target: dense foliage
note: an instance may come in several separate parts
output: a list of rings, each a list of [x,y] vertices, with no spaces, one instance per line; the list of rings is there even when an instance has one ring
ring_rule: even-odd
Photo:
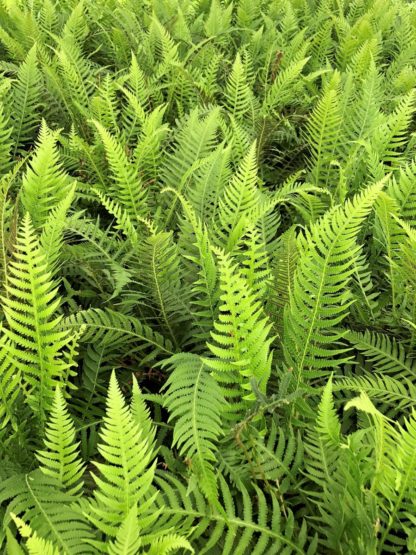
[[[416,553],[416,160],[416,5],[398,0],[0,0],[0,326],[0,550],[10,555],[181,553],[238,555],[338,553],[345,554]]]

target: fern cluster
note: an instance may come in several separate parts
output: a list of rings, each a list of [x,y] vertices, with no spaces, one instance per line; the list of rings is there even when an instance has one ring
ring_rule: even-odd
[[[239,554],[352,554],[416,553],[416,139],[416,7],[403,0],[1,0],[0,5],[0,551],[9,554]]]

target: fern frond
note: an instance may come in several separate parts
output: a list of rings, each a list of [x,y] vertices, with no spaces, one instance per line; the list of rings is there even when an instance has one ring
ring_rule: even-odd
[[[144,243],[140,251],[142,266],[141,273],[142,279],[149,303],[154,309],[156,318],[160,323],[173,344],[178,347],[185,334],[191,316],[188,306],[187,299],[189,295],[189,289],[183,279],[183,271],[177,245],[171,232],[159,232],[149,236]]]
[[[338,378],[334,385],[334,390],[339,391],[344,391],[348,390],[358,392],[363,391],[372,399],[379,401],[383,407],[383,411],[388,416],[393,415],[394,417],[402,412],[406,412],[415,406],[416,392],[416,388],[410,380],[404,377],[395,378],[389,375],[375,373],[372,375],[368,375]]]
[[[254,104],[255,100],[248,81],[247,69],[241,58],[240,53],[237,53],[232,69],[227,81],[226,87],[224,91],[225,103],[227,110],[231,116],[240,120],[246,117],[250,117],[252,122],[254,122],[255,114]]]
[[[97,528],[112,537],[116,537],[119,528],[132,509],[140,503],[138,511],[139,525],[149,526],[157,517],[157,512],[150,513],[154,500],[155,494],[149,497],[150,489],[154,475],[155,463],[152,464],[153,454],[139,424],[135,423],[130,410],[127,406],[121,392],[114,373],[113,372],[110,382],[107,400],[106,414],[100,436],[101,440],[98,446],[98,450],[104,461],[94,463],[100,475],[92,474],[96,485],[94,496],[95,500],[91,504],[88,518]]]
[[[318,186],[322,186],[326,188],[333,178],[334,170],[331,170],[331,164],[337,157],[337,150],[340,144],[340,133],[342,117],[339,99],[341,94],[340,83],[340,74],[334,73],[333,79],[328,85],[325,90],[315,109],[311,115],[307,125],[307,137],[311,152],[311,159],[309,163],[311,174],[312,183]]]
[[[188,551],[194,554],[194,550],[191,545],[187,539],[176,534],[170,533],[171,534],[166,534],[159,538],[153,541],[148,552],[148,555],[167,555],[170,553],[176,552],[179,549]]]
[[[345,349],[339,346],[339,341],[345,334],[337,328],[347,314],[351,301],[351,295],[348,288],[354,268],[353,264],[359,250],[355,240],[364,220],[381,190],[383,183],[378,183],[339,207],[332,210],[311,227],[304,240],[290,300],[285,313],[283,342],[287,364],[295,370],[296,380],[298,386],[312,371],[312,376],[320,375],[323,369],[336,367],[349,358]]]
[[[16,418],[17,400],[19,396],[20,383],[21,377],[19,372],[12,363],[8,355],[12,347],[8,343],[2,329],[2,335],[0,341],[0,431],[4,429],[10,424],[16,429]]]
[[[187,457],[191,464],[191,470],[195,473],[201,489],[209,501],[215,506],[218,502],[217,473],[214,469],[213,464],[216,460],[216,451],[219,439],[223,433],[221,422],[221,415],[224,409],[225,400],[222,395],[220,387],[212,376],[209,369],[200,357],[187,353],[180,353],[163,362],[163,366],[170,366],[171,372],[165,386],[164,403],[170,414],[169,420],[174,422],[173,444],[178,446],[181,454]]]
[[[64,199],[59,202],[55,208],[51,209],[44,224],[40,238],[40,245],[45,257],[47,268],[51,275],[55,276],[58,272],[60,265],[61,251],[63,243],[63,237],[66,224],[67,213],[73,201],[75,192],[75,184],[67,193]]]
[[[59,555],[59,549],[50,542],[39,537],[36,532],[33,532],[31,528],[15,515],[12,513],[12,517],[19,531],[19,533],[25,540],[25,544],[28,550],[29,555]],[[12,544],[8,542],[8,551],[15,553],[15,555],[23,554],[23,551],[19,547],[19,545],[15,539],[16,544],[12,548]]]
[[[38,68],[37,57],[37,49],[35,44],[28,53],[25,59],[19,67],[16,81],[11,90],[12,107],[11,114],[13,129],[12,137],[13,137],[14,147],[13,156],[27,143],[33,140],[33,135],[37,127],[40,123],[40,115],[42,84],[42,75]]]
[[[10,126],[10,122],[5,112],[3,102],[0,101],[0,176],[6,173],[10,169],[11,163],[10,157],[12,149],[11,134],[12,136],[12,127]]]
[[[143,356],[143,363],[146,364],[161,354],[166,355],[172,355],[174,351],[172,344],[159,333],[141,322],[137,318],[107,309],[89,309],[84,311],[80,311],[75,314],[68,317],[62,323],[64,329],[69,330],[84,329],[79,341],[105,345],[117,345],[123,342],[133,343],[133,349],[140,352],[149,347],[149,353]]]
[[[225,188],[223,193],[219,201],[219,225],[217,225],[218,242],[220,246],[230,252],[236,245],[243,234],[246,226],[248,222],[254,224],[256,221],[255,215],[260,203],[260,194],[257,188],[257,160],[256,143],[254,142],[239,166],[237,173],[233,176],[229,184]]]
[[[186,194],[187,182],[190,178],[189,169],[212,152],[216,140],[216,136],[219,124],[220,111],[219,108],[214,108],[203,118],[198,109],[194,109],[181,123],[176,136],[175,146],[171,153],[166,157],[163,170],[163,183],[165,187],[171,187],[180,193]],[[166,225],[168,225],[174,213],[178,201],[176,197],[169,209],[166,220]]]
[[[137,515],[137,507],[133,505],[128,514],[122,523],[114,541],[109,543],[107,548],[109,555],[136,555],[139,551],[141,545],[140,530]]]
[[[212,369],[225,397],[230,403],[225,412],[230,413],[231,418],[236,417],[247,405],[247,401],[253,401],[255,397],[252,388],[251,380],[255,380],[260,390],[265,393],[271,370],[272,354],[270,348],[273,339],[270,335],[271,325],[265,315],[259,302],[251,291],[241,273],[228,255],[223,253],[219,253],[219,265],[221,297],[220,312],[217,320],[214,324],[215,331],[211,332],[213,342],[207,344],[214,358],[204,358],[205,363]]]
[[[37,451],[36,456],[41,465],[41,469],[43,473],[54,478],[61,486],[64,491],[71,495],[80,495],[83,486],[82,479],[84,468],[79,456],[78,450],[79,444],[75,443],[75,429],[71,418],[68,412],[65,400],[58,386],[55,392],[54,400],[49,418],[45,431],[45,437],[44,442],[46,450]]]
[[[398,178],[394,178],[388,188],[388,193],[397,203],[400,217],[407,221],[411,226],[416,227],[416,160],[413,160],[412,162],[400,168]]]
[[[59,482],[43,473],[38,469],[30,474],[14,476],[2,482],[0,489],[0,499],[2,503],[11,499],[7,506],[7,514],[5,520],[5,525],[9,525],[11,513],[21,517],[24,521],[30,523],[30,527],[42,538],[53,543],[60,552],[76,555],[95,553],[88,541],[94,538],[87,521],[75,505],[77,498],[61,491]]]
[[[366,358],[366,362],[370,363],[377,371],[388,375],[410,379],[414,379],[416,371],[416,366],[411,359],[406,356],[406,353],[403,345],[393,337],[391,339],[388,335],[369,331],[362,333],[350,331],[345,333],[345,337],[356,349],[364,354]]]
[[[204,555],[217,546],[220,540],[222,555],[230,555],[234,553],[244,553],[249,549],[255,555],[262,555],[266,553],[277,555],[283,551],[289,554],[303,554],[307,539],[304,528],[295,532],[291,517],[285,523],[281,516],[281,510],[275,496],[268,497],[258,488],[254,488],[255,496],[250,496],[247,490],[243,489],[239,504],[234,503],[230,488],[224,478],[220,477],[219,484],[222,504],[226,510],[226,514],[213,510],[207,506],[200,492],[195,488],[191,495],[187,495],[186,487],[176,478],[165,474],[156,478],[165,505],[161,507],[159,520],[161,527],[175,526],[175,530],[185,533],[197,518],[197,524],[190,537],[193,546],[197,548],[199,554]],[[313,554],[316,543],[313,539],[308,549]]]
[[[56,207],[58,203],[65,199],[70,192],[71,182],[70,178],[63,172],[61,164],[59,162],[59,155],[56,144],[57,139],[57,135],[49,129],[44,120],[39,133],[39,137],[35,152],[28,169],[22,181],[22,203],[26,211],[30,214],[32,222],[36,229],[43,226],[52,209]]]
[[[148,210],[146,200],[146,191],[141,183],[140,178],[133,165],[128,159],[120,143],[98,122],[94,122],[103,142],[110,167],[114,183],[111,187],[111,191],[115,197],[125,209],[132,220],[137,221],[148,215]]]
[[[55,315],[60,303],[55,285],[50,279],[45,258],[31,223],[28,213],[24,219],[17,238],[14,260],[10,262],[8,271],[7,296],[1,299],[8,326],[5,332],[10,341],[9,358],[14,366],[21,374],[26,389],[27,401],[43,423],[51,405],[56,385],[70,375],[73,362],[71,355],[72,343],[76,344],[78,333],[71,338],[68,332],[59,329],[61,317]]]
[[[296,97],[299,93],[300,86],[299,85],[300,80],[299,76],[310,58],[306,58],[295,61],[282,71],[278,73],[277,77],[268,89],[261,109],[266,117],[270,115],[270,112],[275,112],[289,103],[296,102]]]

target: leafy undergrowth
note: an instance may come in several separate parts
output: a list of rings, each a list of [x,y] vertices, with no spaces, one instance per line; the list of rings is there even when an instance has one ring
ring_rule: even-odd
[[[0,5],[0,522],[0,551],[9,554],[254,554],[344,554],[416,553],[416,324],[416,5],[404,0],[234,0],[1,0]]]

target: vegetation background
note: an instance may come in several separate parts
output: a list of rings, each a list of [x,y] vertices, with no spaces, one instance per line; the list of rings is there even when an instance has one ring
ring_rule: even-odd
[[[416,137],[415,132],[416,4],[400,0],[26,0],[0,0],[0,549],[8,555],[205,553],[243,555],[333,553],[347,555],[416,552],[416,364]]]

